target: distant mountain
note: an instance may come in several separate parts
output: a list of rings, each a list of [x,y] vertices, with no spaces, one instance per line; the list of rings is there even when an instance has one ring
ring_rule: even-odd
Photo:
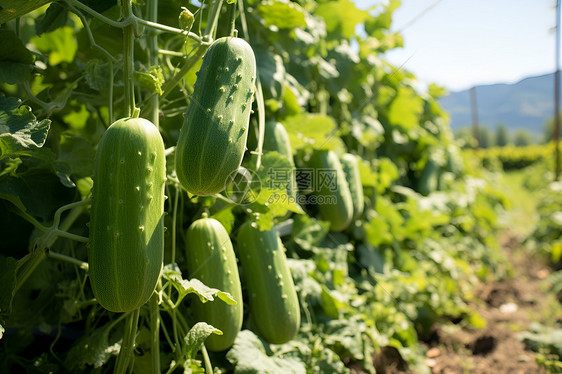
[[[525,129],[536,135],[542,135],[545,122],[553,116],[554,106],[553,102],[554,88],[554,73],[527,78],[513,84],[497,84],[476,86],[476,96],[479,124],[488,128],[493,131],[499,123],[505,124],[510,132],[520,129]],[[440,99],[440,104],[449,113],[451,120],[451,129],[455,130],[472,124],[471,114],[470,91],[465,90],[451,93],[447,96]]]

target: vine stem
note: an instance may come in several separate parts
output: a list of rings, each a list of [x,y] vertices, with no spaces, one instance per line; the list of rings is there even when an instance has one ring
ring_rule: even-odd
[[[41,247],[37,248],[23,257],[17,262],[16,269],[16,284],[14,288],[14,292],[17,292],[36,268],[46,257],[46,253],[45,249],[51,247],[60,235],[51,235],[45,243]],[[73,203],[62,207],[56,212],[61,212],[70,206],[72,206],[70,212],[60,225],[59,229],[56,231],[66,232],[74,222],[82,213],[85,207],[85,200],[77,203]],[[49,229],[42,225],[27,213],[18,210],[18,213],[35,225],[42,231],[48,231]]]
[[[157,373],[161,373],[160,362],[160,350],[159,337],[160,325],[159,302],[159,296],[157,292],[154,292],[149,302],[149,318],[150,322],[151,342],[151,350],[152,372],[156,374]]]
[[[166,81],[162,87],[162,93],[161,98],[163,99],[167,97],[176,86],[183,78],[197,63],[203,56],[211,44],[207,42],[202,42],[204,43],[200,44],[195,53],[185,61],[184,65],[176,72],[172,78]],[[153,93],[141,103],[141,107],[144,104],[148,104],[147,100],[152,100],[152,98],[158,94]]]
[[[176,248],[177,223],[177,219],[178,205],[180,194],[182,193],[181,189],[178,184],[177,186],[176,184],[173,207],[172,218],[172,252],[171,263],[175,262]]]
[[[157,30],[153,29],[149,32],[147,40],[149,56],[149,65],[154,66],[158,65],[159,61],[158,54],[159,54],[158,43],[158,34]],[[159,129],[159,97],[155,95],[151,97],[150,108],[150,121]],[[158,18],[158,0],[147,0],[147,15],[148,21],[156,23]]]
[[[124,102],[125,108],[124,109],[125,116],[130,117],[133,113],[135,107],[134,86],[134,37],[135,25],[132,23],[123,28],[123,33],[124,37],[123,44],[124,59],[123,68],[123,72],[125,89],[124,91],[125,97]],[[132,5],[132,0],[121,0],[121,14],[124,19],[128,19],[133,16]]]
[[[88,263],[69,256],[64,255],[50,250],[49,249],[46,253],[47,257],[68,262],[78,266],[79,267],[84,270],[88,271],[89,267]]]
[[[208,41],[213,39],[215,34],[221,7],[223,3],[223,0],[212,0],[212,6],[207,20],[207,24],[205,30],[204,38]]]
[[[236,3],[232,3],[230,6],[230,19],[229,34],[231,37],[235,36],[235,31],[236,11],[237,7]]]
[[[133,352],[136,334],[140,311],[140,307],[128,314],[127,318],[125,323],[124,334],[121,347],[116,361],[114,373],[119,374],[125,374],[128,367],[132,360],[133,356]]]

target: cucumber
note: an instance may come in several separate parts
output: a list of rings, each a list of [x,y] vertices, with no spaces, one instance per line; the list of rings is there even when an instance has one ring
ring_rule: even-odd
[[[242,39],[234,37],[223,37],[215,41],[205,54],[194,88],[190,104],[185,114],[176,149],[175,165],[178,178],[182,187],[189,192],[196,195],[213,195],[222,191],[228,186],[240,165],[246,148],[249,121],[253,99],[256,70],[255,56],[249,44]]]
[[[353,216],[352,220],[357,220],[362,215],[364,207],[364,198],[360,172],[359,170],[358,159],[354,154],[347,153],[342,156],[341,162],[351,195],[353,210]]]
[[[265,121],[265,129],[263,149],[264,152],[271,151],[269,152],[276,151],[289,160],[293,169],[291,172],[290,180],[287,186],[287,193],[289,197],[296,198],[297,188],[292,149],[289,136],[284,126],[280,123],[272,120]]]
[[[240,228],[237,238],[238,250],[249,300],[249,305],[252,318],[260,336],[271,344],[282,344],[294,338],[298,331],[300,324],[300,309],[297,295],[292,277],[286,261],[285,249],[276,229],[265,231],[260,231],[255,223],[246,222]]]
[[[331,231],[342,231],[348,227],[354,215],[352,198],[346,178],[341,164],[336,154],[330,150],[320,150],[313,153],[309,162],[310,167],[314,169],[314,180],[315,184],[313,187],[315,192],[317,205],[321,219],[325,220],[329,222]]]
[[[422,195],[426,196],[438,189],[440,166],[433,158],[429,158],[416,183],[415,187],[416,191]]]
[[[193,313],[196,320],[205,322],[221,330],[223,335],[212,334],[206,339],[205,344],[210,351],[222,351],[231,347],[238,333],[241,329],[243,320],[243,305],[241,285],[238,271],[237,262],[229,235],[221,223],[213,218],[202,218],[192,223],[186,234],[186,249],[185,254],[189,276],[200,280],[206,285],[230,293],[236,301],[236,305],[229,305],[220,300],[202,303],[198,299],[192,303]]]
[[[102,136],[95,155],[90,228],[90,243],[88,255],[90,281],[94,295],[103,307],[113,312],[127,312],[137,309],[149,299],[154,290],[162,268],[164,240],[164,189],[166,178],[164,143],[158,130],[150,121],[140,118],[124,118],[113,123]]]

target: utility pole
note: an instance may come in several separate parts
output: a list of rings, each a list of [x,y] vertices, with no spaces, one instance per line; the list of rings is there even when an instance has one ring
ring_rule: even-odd
[[[560,0],[556,0],[556,49],[555,47],[556,55],[556,70],[554,74],[554,133],[552,136],[554,143],[554,180],[557,180],[560,175],[560,151],[558,148],[558,138],[560,134],[560,112],[559,108],[560,102]]]
[[[472,118],[473,134],[476,144],[475,143],[475,148],[479,148],[480,141],[479,137],[478,120],[477,106],[476,95],[476,87],[472,87],[470,90],[470,98],[471,108]]]

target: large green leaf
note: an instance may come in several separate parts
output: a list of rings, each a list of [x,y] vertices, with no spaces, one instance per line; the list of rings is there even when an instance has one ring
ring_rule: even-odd
[[[0,29],[0,39],[2,42],[2,46],[0,49],[0,83],[4,82],[9,84],[13,84],[25,82],[30,79],[30,74],[33,68],[33,64],[35,59],[33,55],[24,45],[14,32],[8,29]]]
[[[63,62],[72,63],[78,48],[76,39],[74,38],[75,30],[69,26],[65,26],[44,34],[39,37],[37,36],[33,37],[31,41],[40,51],[48,56],[48,61],[50,65],[57,65]]]
[[[423,112],[423,99],[412,89],[404,87],[400,87],[394,100],[391,102],[389,110],[388,117],[390,123],[401,127],[407,130],[412,129],[418,126],[420,117]]]
[[[305,17],[305,11],[301,6],[294,2],[286,0],[268,0],[259,3],[257,7],[258,14],[265,20],[265,25],[269,26],[273,26],[280,29],[293,29],[297,27],[301,27],[306,26]]]
[[[288,118],[284,124],[289,134],[292,147],[296,150],[308,147],[316,149],[326,149],[333,150],[339,153],[344,152],[345,147],[337,133],[337,126],[335,120],[331,117],[325,115],[308,113],[303,114]]]
[[[26,1],[18,0],[0,0],[0,24],[6,23],[11,20],[26,14],[50,2],[52,0],[24,0]]]
[[[361,23],[370,18],[368,11],[360,10],[355,6],[355,3],[349,0],[321,0],[319,3],[315,13],[323,17],[326,23],[328,33],[338,37],[348,39],[355,35],[355,29],[358,24]]]

